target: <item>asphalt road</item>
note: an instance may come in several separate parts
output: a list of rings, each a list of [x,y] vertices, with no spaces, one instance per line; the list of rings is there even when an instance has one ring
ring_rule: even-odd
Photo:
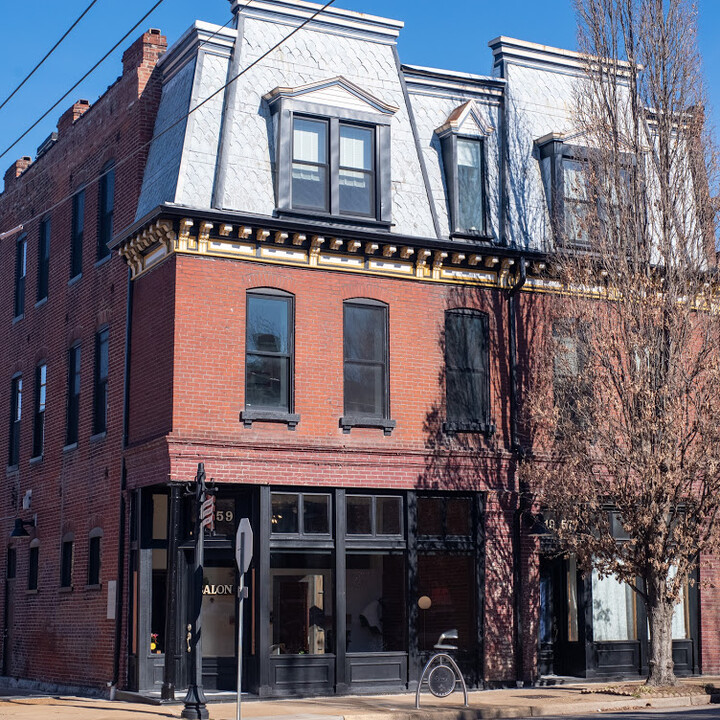
[[[631,711],[612,713],[595,713],[591,715],[568,716],[570,715],[547,717],[543,720],[597,720],[601,718],[605,720],[674,720],[678,719],[689,720],[720,720],[720,704],[698,708],[659,709],[653,710]]]

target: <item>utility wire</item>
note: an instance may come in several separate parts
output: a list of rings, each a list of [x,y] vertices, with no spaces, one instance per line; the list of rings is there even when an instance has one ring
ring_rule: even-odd
[[[58,105],[76,88],[125,41],[130,34],[134,32],[137,27],[165,0],[158,0],[152,7],[103,57],[98,61],[61,97],[25,131],[14,141],[0,153],[0,158],[7,154],[16,144],[26,136]]]
[[[185,120],[193,113],[228,87],[244,74],[261,61],[313,20],[336,1],[329,0],[323,6],[275,44],[239,72],[210,95],[201,101],[169,126],[133,150],[110,167],[88,182],[84,187],[88,187],[97,182],[109,172],[120,167],[130,160],[133,156],[147,147]],[[28,226],[36,220],[59,207],[72,198],[74,194],[69,194],[41,212],[24,221],[23,225]],[[242,9],[246,8],[253,0],[249,0]],[[218,33],[218,28],[211,37]],[[164,0],[159,0],[158,5]]]
[[[0,104],[1,110],[8,102],[24,85],[49,57],[96,3],[99,0],[93,0],[65,32],[55,44],[20,83]]]

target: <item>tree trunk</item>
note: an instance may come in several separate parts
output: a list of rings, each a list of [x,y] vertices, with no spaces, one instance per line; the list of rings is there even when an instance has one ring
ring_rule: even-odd
[[[657,598],[655,602],[649,601],[647,607],[650,634],[649,643],[649,658],[648,662],[649,670],[646,684],[653,687],[675,685],[677,681],[674,671],[674,664],[672,658],[672,621],[674,606]]]

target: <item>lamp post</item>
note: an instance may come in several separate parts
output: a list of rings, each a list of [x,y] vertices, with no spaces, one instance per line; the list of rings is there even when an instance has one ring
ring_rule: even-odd
[[[191,582],[191,604],[190,621],[187,626],[186,643],[187,651],[190,655],[190,680],[181,717],[190,720],[205,720],[209,717],[202,685],[201,613],[202,599],[203,565],[204,544],[203,543],[204,527],[201,521],[201,512],[207,489],[205,478],[204,464],[199,462],[194,487],[190,485],[195,496],[194,517],[193,525],[195,546],[194,565]]]

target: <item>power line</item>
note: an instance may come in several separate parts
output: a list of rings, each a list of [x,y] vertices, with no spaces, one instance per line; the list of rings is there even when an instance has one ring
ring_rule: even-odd
[[[109,172],[120,167],[130,160],[133,156],[147,147],[185,120],[193,113],[232,84],[240,77],[256,65],[299,31],[335,2],[335,0],[329,0],[325,4],[293,30],[239,72],[210,95],[201,101],[181,117],[159,133],[155,135],[147,141],[131,151],[112,166],[88,182],[84,187],[88,187],[97,182]],[[23,226],[28,226],[36,220],[59,207],[72,198],[74,194],[68,194],[53,205],[23,222]],[[219,28],[203,44],[216,34],[223,28]],[[254,0],[250,0],[242,9],[246,8]]]
[[[126,40],[128,36],[134,32],[137,28],[164,0],[158,0],[152,7],[107,53],[98,61],[61,97],[23,133],[14,141],[0,153],[0,158],[7,154],[16,144],[25,137],[58,105],[76,88]]]
[[[35,66],[30,72],[10,94],[0,104],[1,110],[8,102],[24,85],[50,56],[90,10],[95,5],[98,0],[92,0],[92,1],[46,54]]]

